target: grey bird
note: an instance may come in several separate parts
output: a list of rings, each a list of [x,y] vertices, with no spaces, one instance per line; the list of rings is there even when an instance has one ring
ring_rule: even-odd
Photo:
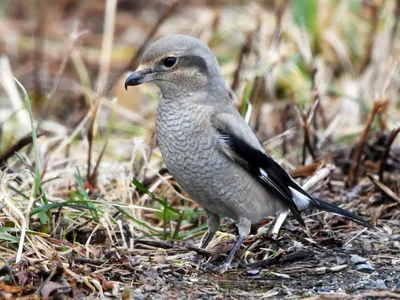
[[[298,185],[276,161],[265,152],[252,130],[238,112],[230,97],[215,55],[204,43],[193,37],[182,35],[170,35],[153,43],[143,54],[140,65],[126,80],[125,88],[153,81],[159,88],[161,92],[156,118],[156,131],[158,142],[166,167],[178,183],[208,214],[208,231],[200,247],[205,248],[219,228],[220,216],[227,216],[237,222],[239,236],[233,248],[220,267],[226,270],[245,237],[250,234],[251,224],[257,224],[268,216],[273,216],[280,212],[285,212],[289,209],[300,224],[305,225],[300,213],[307,208],[316,208],[341,215],[367,227],[371,225],[352,213],[311,196]]]

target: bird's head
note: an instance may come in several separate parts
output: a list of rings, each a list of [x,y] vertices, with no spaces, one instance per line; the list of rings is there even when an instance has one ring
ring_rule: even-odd
[[[125,80],[125,87],[137,85],[148,82],[154,82],[160,89],[163,97],[172,98],[199,91],[212,90],[214,94],[218,89],[225,90],[225,85],[217,60],[215,56],[206,44],[195,38],[183,35],[170,35],[159,40],[154,43],[147,49],[143,55],[139,67]]]

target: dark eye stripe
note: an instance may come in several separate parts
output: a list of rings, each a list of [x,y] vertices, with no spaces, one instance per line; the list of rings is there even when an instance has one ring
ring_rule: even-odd
[[[196,68],[198,69],[200,73],[207,74],[208,72],[208,68],[205,59],[199,56],[191,55],[187,56],[183,56],[179,58],[179,67],[192,68]]]

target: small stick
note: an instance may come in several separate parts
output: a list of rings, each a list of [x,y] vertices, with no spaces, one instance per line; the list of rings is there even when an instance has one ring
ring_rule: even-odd
[[[32,133],[28,133],[27,135],[21,138],[15,143],[10,147],[2,153],[0,155],[0,169],[4,163],[18,151],[22,149],[24,147],[32,143]],[[40,133],[38,134],[37,135],[37,139],[38,138],[44,135],[44,133]]]
[[[98,110],[100,105],[100,101],[98,100],[97,99],[91,109],[91,113],[89,121],[89,124],[87,132],[88,148],[87,179],[88,183],[94,187],[97,184],[94,182],[92,182],[91,174],[91,170],[92,150],[94,134],[94,126]]]
[[[312,253],[309,251],[299,250],[299,251],[284,256],[283,257],[281,253],[271,258],[270,258],[252,263],[246,265],[245,267],[248,269],[262,268],[265,267],[277,264],[279,262],[285,263],[306,258]]]
[[[399,203],[400,203],[400,197],[395,193],[388,187],[383,183],[382,182],[377,180],[372,176],[368,174],[368,177],[371,181],[383,195],[390,198]]]
[[[368,33],[369,38],[367,44],[367,48],[364,56],[365,58],[360,68],[360,72],[358,73],[362,74],[369,65],[371,61],[373,47],[376,39],[379,17],[380,4],[378,2],[380,1],[372,1],[372,3],[370,6],[372,15],[371,18],[371,28],[369,34]]]
[[[362,293],[355,297],[351,299],[354,300],[358,300],[374,298],[389,299],[400,299],[400,294],[396,293],[397,292],[383,291],[370,291],[368,292]]]
[[[280,41],[282,26],[283,16],[287,8],[289,2],[288,0],[284,0],[277,8],[275,12],[276,22],[276,24],[274,32],[270,41],[269,44],[271,47],[273,44],[277,44],[276,45],[280,43]]]
[[[390,150],[393,143],[397,136],[400,132],[400,127],[396,127],[398,128],[392,130],[388,139],[385,146],[385,150],[381,157],[381,159],[379,171],[379,179],[382,183],[383,181],[383,176],[386,162],[389,156]]]
[[[374,119],[376,115],[380,110],[387,100],[384,96],[383,98],[375,102],[372,109],[360,138],[358,145],[355,150],[352,159],[350,168],[349,168],[347,184],[350,186],[356,185],[358,181],[358,173],[361,156],[364,151],[364,149],[367,139],[369,133]]]
[[[108,89],[105,89],[103,94],[107,94],[113,87],[117,82],[119,78],[122,74],[128,70],[134,69],[138,66],[139,60],[142,55],[149,44],[151,40],[157,32],[161,25],[170,17],[180,4],[180,0],[175,0],[172,4],[160,17],[151,29],[146,37],[144,41],[135,54],[131,59],[127,65],[116,72],[116,75],[110,82]]]
[[[279,233],[279,231],[287,216],[289,212],[289,210],[288,210],[285,212],[277,214],[279,215],[275,218],[274,222],[274,226],[272,228],[271,233],[270,235],[272,240],[277,240]]]
[[[232,83],[231,86],[231,90],[235,92],[236,94],[240,79],[240,74],[242,70],[245,56],[247,56],[250,52],[252,48],[252,44],[255,33],[255,30],[253,30],[248,33],[246,37],[245,42],[242,47],[239,57],[238,63],[234,74],[234,78]]]
[[[393,12],[395,22],[394,23],[392,28],[391,29],[389,43],[389,54],[393,52],[393,48],[394,42],[396,38],[397,34],[399,21],[400,17],[400,1],[395,1],[396,4],[395,5]]]
[[[354,236],[348,240],[348,241],[344,243],[343,247],[349,244],[350,243],[362,234],[369,228],[366,227],[364,228]]]
[[[219,254],[212,251],[206,250],[196,246],[190,244],[182,243],[178,245],[164,241],[152,240],[139,239],[135,241],[135,244],[139,243],[140,244],[148,245],[157,247],[161,248],[172,249],[178,249],[182,248],[182,247],[196,252],[204,256],[213,257],[217,257]]]

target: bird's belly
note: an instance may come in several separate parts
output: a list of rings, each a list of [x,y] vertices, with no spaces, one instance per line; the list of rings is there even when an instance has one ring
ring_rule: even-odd
[[[160,148],[166,165],[171,174],[192,199],[209,211],[220,215],[229,217],[237,221],[242,217],[248,219],[254,224],[269,216],[285,209],[281,203],[276,199],[275,195],[271,194],[243,168],[235,163],[217,148],[217,140],[206,134],[197,133],[192,136],[184,136],[173,131],[169,133],[158,134]]]

